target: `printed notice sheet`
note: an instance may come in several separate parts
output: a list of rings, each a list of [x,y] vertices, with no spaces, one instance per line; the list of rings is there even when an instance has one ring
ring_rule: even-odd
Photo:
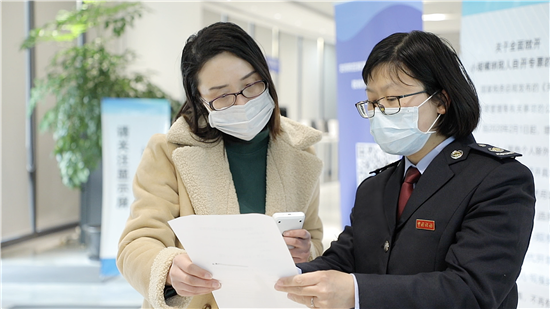
[[[242,214],[238,215],[192,215],[180,217],[168,222],[190,257],[194,264],[212,273],[213,277],[221,282],[222,287],[213,293],[219,308],[307,308],[302,305],[289,300],[286,293],[274,290],[274,285],[279,278],[296,275],[298,271],[287,247],[272,217],[260,214]]]

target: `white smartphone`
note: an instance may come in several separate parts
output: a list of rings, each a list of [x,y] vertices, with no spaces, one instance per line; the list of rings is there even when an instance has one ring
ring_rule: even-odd
[[[305,214],[302,212],[282,212],[278,213],[273,213],[273,217],[282,235],[284,231],[296,229],[302,229],[305,218]]]

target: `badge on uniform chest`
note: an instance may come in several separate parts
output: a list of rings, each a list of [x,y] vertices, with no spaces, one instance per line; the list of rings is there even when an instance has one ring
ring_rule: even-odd
[[[416,229],[426,230],[435,231],[435,221],[431,220],[416,219]]]

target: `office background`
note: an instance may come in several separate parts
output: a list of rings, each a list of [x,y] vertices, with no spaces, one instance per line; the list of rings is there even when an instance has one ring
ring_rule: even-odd
[[[135,26],[111,47],[115,52],[128,48],[137,52],[139,58],[129,70],[147,73],[164,91],[179,99],[183,98],[179,68],[179,59],[182,48],[188,36],[203,27],[217,21],[230,21],[239,24],[257,40],[267,57],[278,60],[277,69],[272,71],[282,107],[286,108],[288,117],[315,126],[326,133],[318,149],[319,156],[326,162],[322,178],[321,215],[325,224],[325,246],[340,231],[338,169],[334,145],[338,143],[336,101],[336,63],[334,2],[293,1],[277,2],[244,2],[144,1],[151,10],[135,22]],[[54,103],[53,97],[37,106],[35,127],[29,127],[26,115],[27,87],[29,83],[27,53],[18,48],[24,37],[28,19],[26,1],[1,1],[0,5],[2,45],[1,105],[0,109],[1,127],[0,210],[0,235],[10,266],[17,264],[28,269],[28,264],[14,262],[18,251],[10,249],[27,244],[38,249],[22,251],[41,259],[32,259],[42,265],[35,270],[43,274],[41,283],[55,283],[54,274],[42,271],[51,262],[96,266],[78,246],[77,252],[61,249],[43,259],[40,253],[51,252],[47,247],[52,242],[44,241],[42,235],[63,235],[63,243],[74,243],[82,239],[72,239],[83,219],[98,212],[84,213],[81,204],[83,197],[79,191],[66,188],[61,182],[56,161],[52,156],[53,140],[50,133],[39,133],[37,126],[42,116]],[[87,298],[100,297],[90,308],[134,308],[141,300],[121,279],[99,281],[92,266],[89,272],[81,272],[84,268],[66,268],[57,274],[62,285],[43,285],[29,295],[24,293],[27,281],[19,280],[20,286],[8,284],[7,292],[19,291],[9,297],[27,300],[48,294],[57,295],[59,289],[71,287],[69,283],[78,283],[78,288],[74,287],[73,304],[64,308],[74,308],[75,300],[86,299],[86,290],[92,290]],[[461,1],[424,1],[423,28],[449,40],[460,54]],[[76,1],[35,1],[32,21],[38,26],[53,19],[60,10],[72,10]],[[44,69],[57,48],[55,44],[46,43],[36,46],[33,65],[36,77],[44,77]],[[29,134],[34,133],[34,168],[29,159]],[[10,268],[11,272],[3,272],[3,277],[13,279],[16,268]],[[11,302],[9,308],[32,308]],[[78,270],[80,281],[68,278]],[[49,302],[49,308],[59,308],[60,302]],[[91,39],[98,34],[89,32],[86,39]],[[59,249],[58,237],[53,242]],[[82,300],[80,308],[87,308]]]
[[[217,21],[232,21],[246,29],[257,41],[267,56],[279,60],[278,72],[273,72],[281,106],[287,108],[288,118],[309,123],[325,131],[337,129],[332,120],[336,119],[336,70],[334,2],[289,1],[273,2],[245,2],[145,1],[146,6],[152,10],[145,14],[112,47],[116,52],[131,48],[139,57],[128,69],[145,73],[167,93],[181,100],[183,96],[179,66],[181,51],[187,37],[207,25]],[[0,170],[2,218],[1,237],[3,243],[78,224],[81,220],[80,191],[66,188],[61,182],[56,161],[52,155],[53,141],[51,134],[41,132],[37,129],[39,121],[47,110],[54,105],[53,97],[39,104],[35,113],[36,125],[30,129],[26,120],[28,74],[27,53],[19,48],[26,35],[27,1],[1,1],[2,45],[2,97],[1,112],[2,166]],[[437,33],[448,39],[459,50],[460,2],[424,1],[424,29]],[[32,21],[37,27],[53,19],[60,10],[70,10],[76,7],[75,1],[35,1]],[[44,77],[44,69],[58,46],[53,43],[43,43],[35,47],[33,68],[36,77]],[[31,129],[34,134],[34,169],[29,172],[29,133]],[[336,180],[336,173],[331,173],[329,180]],[[91,40],[95,34],[87,33],[87,40]],[[35,176],[34,183],[29,180]]]

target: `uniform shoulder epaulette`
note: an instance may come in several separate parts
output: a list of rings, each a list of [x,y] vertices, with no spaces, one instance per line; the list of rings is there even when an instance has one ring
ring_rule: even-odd
[[[518,157],[523,155],[521,154],[516,152],[493,146],[488,144],[482,143],[473,143],[468,146],[471,148],[490,155],[500,158],[513,158]]]
[[[396,161],[391,163],[383,167],[377,169],[370,172],[370,175],[374,176],[393,166],[395,166],[402,160],[398,160]]]

